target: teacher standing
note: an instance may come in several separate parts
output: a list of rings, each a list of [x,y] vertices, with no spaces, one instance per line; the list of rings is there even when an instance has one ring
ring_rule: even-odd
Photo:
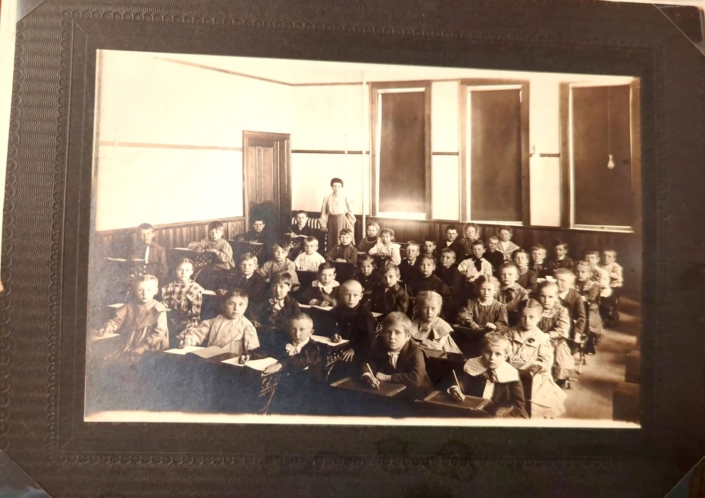
[[[342,191],[344,185],[342,180],[338,178],[333,178],[330,183],[333,193],[324,198],[321,210],[320,222],[322,230],[328,232],[328,248],[334,247],[338,242],[338,236],[341,229],[348,228],[354,233],[354,227],[356,220],[351,208],[352,202]]]

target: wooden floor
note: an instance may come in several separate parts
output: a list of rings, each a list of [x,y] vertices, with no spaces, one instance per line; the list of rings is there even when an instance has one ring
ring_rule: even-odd
[[[612,420],[612,395],[617,384],[624,381],[625,375],[625,355],[636,348],[636,338],[641,329],[640,306],[633,301],[622,299],[620,305],[620,323],[611,329],[605,329],[604,334],[594,356],[587,356],[587,364],[583,366],[581,375],[575,372],[572,376],[571,388],[566,391],[568,396],[565,402],[566,413],[560,418]]]

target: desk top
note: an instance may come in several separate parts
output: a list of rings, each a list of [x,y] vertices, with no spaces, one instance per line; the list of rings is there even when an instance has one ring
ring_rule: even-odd
[[[482,411],[482,409],[490,403],[490,400],[472,396],[465,395],[465,398],[462,402],[457,400],[447,393],[448,392],[438,390],[440,391],[435,391],[426,397],[423,402],[452,408],[477,412]]]
[[[386,397],[393,397],[400,393],[406,389],[405,385],[382,381],[380,381],[379,389],[375,389],[361,379],[356,379],[352,377],[347,377],[331,384],[331,387],[339,388]]]

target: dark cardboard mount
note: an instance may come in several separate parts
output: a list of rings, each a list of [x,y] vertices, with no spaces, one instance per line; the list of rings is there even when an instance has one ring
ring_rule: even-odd
[[[1,302],[0,355],[0,447],[54,498],[153,496],[464,496],[615,496],[662,497],[705,452],[705,373],[701,286],[683,277],[705,258],[702,236],[705,192],[705,58],[653,6],[566,0],[416,1],[249,1],[47,1],[30,11],[18,24],[3,237],[2,273],[6,290]],[[499,428],[173,424],[91,424],[83,422],[86,296],[96,55],[96,49],[129,50],[600,74],[633,75],[641,78],[644,282],[642,353],[642,430]]]

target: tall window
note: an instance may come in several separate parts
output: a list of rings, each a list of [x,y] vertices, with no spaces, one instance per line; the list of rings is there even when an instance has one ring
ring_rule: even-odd
[[[372,162],[374,170],[372,178],[372,196],[373,214],[377,216],[391,216],[399,218],[424,219],[431,219],[430,134],[430,84],[412,82],[411,83],[373,84],[371,88],[373,141]]]
[[[477,81],[470,80],[461,82],[461,153],[463,196],[461,210],[467,220],[491,223],[521,225],[529,221],[528,144],[528,83],[483,80]]]
[[[634,146],[633,113],[637,104],[633,96],[632,85],[626,84],[606,86],[571,84],[562,87],[563,124],[562,129],[567,138],[562,155],[567,159],[563,161],[565,198],[569,200],[564,207],[564,224],[571,228],[593,229],[619,231],[632,231],[634,226],[635,198],[638,194],[636,169],[634,165]]]

